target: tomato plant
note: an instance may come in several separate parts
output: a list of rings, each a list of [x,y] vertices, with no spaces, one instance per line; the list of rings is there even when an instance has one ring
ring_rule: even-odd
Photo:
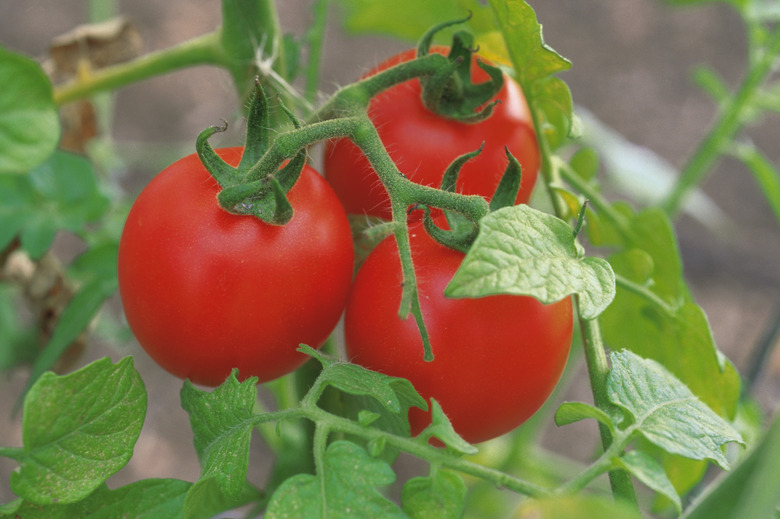
[[[368,114],[389,154],[407,178],[421,184],[439,187],[446,167],[459,156],[477,150],[485,143],[481,153],[462,167],[457,186],[457,192],[488,197],[493,195],[506,165],[505,147],[517,158],[522,167],[522,181],[516,203],[528,202],[537,178],[540,158],[534,128],[524,95],[518,84],[504,74],[504,84],[494,99],[499,101],[488,119],[478,122],[465,122],[447,118],[432,112],[422,102],[420,80],[412,80],[389,88],[372,99],[369,105]],[[348,213],[363,213],[389,219],[391,214],[389,198],[365,156],[349,138],[327,142],[324,158],[325,174]],[[415,50],[411,49],[389,58],[370,71],[367,77],[415,58]],[[474,83],[485,82],[489,75],[476,65],[479,59],[476,54],[472,56],[471,72]],[[430,51],[446,55],[448,48],[435,45]]]
[[[0,400],[0,517],[775,518],[779,504],[780,425],[769,356],[780,334],[776,314],[751,349],[748,334],[732,334],[731,345],[721,352],[714,338],[744,314],[718,319],[721,307],[748,309],[750,334],[758,335],[759,305],[747,306],[738,289],[742,271],[760,271],[761,288],[774,299],[771,253],[757,269],[748,234],[770,249],[780,228],[780,175],[768,123],[780,105],[776,71],[780,37],[776,11],[759,2],[720,2],[745,24],[743,34],[702,12],[696,34],[713,33],[696,51],[742,42],[729,51],[745,74],[697,70],[696,82],[712,100],[692,103],[691,91],[680,111],[662,95],[680,83],[658,80],[674,66],[667,58],[677,45],[653,45],[653,33],[693,51],[687,24],[663,24],[669,31],[651,31],[665,3],[693,6],[708,0],[648,2],[642,15],[626,26],[623,9],[557,9],[555,2],[538,2],[552,31],[578,47],[577,105],[561,75],[572,64],[543,40],[535,10],[527,0],[224,0],[187,11],[209,26],[202,35],[142,55],[141,38],[127,18],[81,27],[55,40],[45,63],[4,46],[27,45],[10,30],[0,47],[0,366],[22,412],[11,414],[12,399]],[[346,29],[416,40],[416,53],[402,51],[351,84],[375,50],[351,38],[349,51],[325,52],[326,37],[339,13]],[[698,186],[728,158],[730,188],[752,174],[763,196],[747,217],[720,209]],[[166,85],[181,104],[108,95],[120,87],[195,66],[204,79]],[[141,171],[160,172],[159,151],[190,148],[195,118],[197,156],[186,157],[159,173],[132,203],[122,190]],[[659,117],[671,117],[675,145],[692,152],[669,162],[643,146],[667,136]],[[695,243],[678,243],[675,217],[683,210],[704,223]],[[720,275],[708,253],[741,249],[730,275]],[[9,2],[0,25],[29,36],[29,25],[11,23],[28,9]],[[377,245],[353,281],[353,243]],[[644,142],[630,142],[592,114],[631,128]],[[221,115],[246,121],[246,138],[215,122]],[[103,19],[111,0],[89,1],[90,20]],[[109,357],[73,369],[87,347]],[[120,138],[133,123],[143,127],[144,142]],[[654,109],[624,120],[639,97]],[[644,73],[648,55],[664,65],[664,74]],[[336,191],[306,163],[324,163]],[[106,304],[119,290],[127,319]],[[708,259],[682,265],[691,246]],[[696,295],[729,295],[699,307]],[[713,121],[709,130],[685,132],[699,121]],[[138,342],[151,354],[115,347]],[[525,204],[536,180],[545,188]],[[733,208],[748,205],[726,190]],[[149,464],[149,447],[166,455]],[[566,362],[575,376],[558,380]],[[750,233],[719,232],[743,224]],[[737,350],[741,374],[727,356]],[[223,95],[229,75],[235,95]]]
[[[436,399],[458,433],[469,442],[481,442],[508,432],[527,420],[546,400],[558,382],[568,357],[572,335],[572,309],[570,298],[545,306],[532,297],[504,295],[472,299],[451,299],[444,296],[444,290],[460,265],[464,255],[437,243],[418,225],[410,233],[412,255],[417,271],[422,314],[427,324],[435,357],[432,362],[423,361],[422,344],[417,326],[413,319],[400,320],[397,315],[402,279],[395,239],[387,238],[371,253],[359,270],[351,290],[345,316],[346,353],[351,361],[386,374],[409,379],[422,397]],[[413,434],[419,433],[430,421],[430,413],[411,407],[409,417]]]
[[[145,350],[167,371],[200,384],[218,385],[237,367],[241,378],[256,377],[263,381],[270,381],[298,367],[307,358],[296,350],[300,342],[320,347],[334,328],[343,310],[352,274],[352,240],[345,213],[329,186],[316,171],[306,166],[288,197],[295,211],[292,221],[283,226],[270,225],[252,217],[228,213],[217,204],[218,185],[194,153],[172,164],[153,179],[136,199],[128,216],[119,246],[118,271],[120,293],[129,325]],[[234,166],[241,159],[242,147],[218,150],[223,159]]]

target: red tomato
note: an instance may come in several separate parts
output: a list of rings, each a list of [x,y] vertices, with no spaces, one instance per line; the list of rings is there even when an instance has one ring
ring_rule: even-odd
[[[353,246],[346,214],[325,180],[307,165],[288,196],[295,212],[287,226],[271,226],[251,216],[234,215],[220,208],[216,198],[220,188],[193,153],[165,169],[145,187],[131,208],[119,245],[118,270],[120,294],[129,325],[143,348],[160,366],[175,375],[195,383],[214,386],[223,382],[233,368],[238,368],[241,380],[255,375],[264,383],[296,369],[308,357],[296,351],[301,342],[318,348],[331,333],[343,311],[353,272]],[[239,163],[243,148],[230,148],[217,151],[231,166]]]
[[[392,237],[381,242],[361,267],[351,289],[345,316],[346,351],[351,361],[387,375],[407,378],[424,398],[437,400],[457,432],[470,443],[485,441],[510,431],[525,421],[544,403],[555,387],[567,361],[572,335],[572,307],[570,297],[546,306],[532,297],[504,295],[472,299],[452,299],[444,297],[444,290],[462,261],[464,254],[439,245],[418,226],[411,230],[412,255],[417,275],[420,303],[435,357],[432,362],[424,362],[422,342],[414,318],[402,320],[397,315],[400,302],[402,277],[396,242]],[[409,414],[413,434],[417,434],[430,423],[430,413],[411,407]]]
[[[430,112],[421,101],[421,86],[418,80],[407,81],[383,92],[371,100],[368,113],[390,155],[402,173],[414,182],[439,188],[446,167],[460,155],[477,150],[484,141],[485,146],[481,154],[464,165],[459,176],[457,192],[492,197],[507,165],[505,145],[522,165],[522,184],[516,203],[527,203],[537,178],[540,160],[538,146],[529,110],[522,91],[514,81],[505,76],[504,85],[495,98],[500,100],[489,118],[479,123],[467,123],[445,118]],[[362,152],[347,138],[327,142],[324,159],[324,173],[348,213],[363,213],[390,219],[391,211],[388,195]],[[384,62],[369,72],[368,76],[415,57],[415,50],[408,50]],[[477,66],[475,56],[472,63],[472,79],[476,83],[488,80],[487,74]],[[431,51],[446,55],[448,48],[435,46]]]

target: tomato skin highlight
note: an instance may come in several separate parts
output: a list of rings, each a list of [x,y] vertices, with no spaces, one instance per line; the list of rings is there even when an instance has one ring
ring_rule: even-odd
[[[573,327],[571,298],[545,306],[532,297],[503,295],[472,299],[452,299],[444,297],[443,292],[464,257],[462,253],[447,248],[433,241],[419,225],[410,230],[412,253],[417,275],[420,303],[435,358],[431,363],[423,361],[423,347],[414,317],[402,321],[398,316],[402,277],[395,239],[391,237],[380,243],[361,266],[350,293],[345,316],[346,353],[351,361],[387,375],[407,378],[424,398],[437,400],[459,434],[470,443],[482,442],[511,431],[529,418],[548,398],[560,378],[569,354]],[[416,435],[430,423],[430,413],[411,407],[409,414],[412,434]]]
[[[428,110],[422,103],[420,81],[411,80],[385,90],[371,100],[368,114],[390,156],[404,175],[414,182],[438,188],[447,166],[458,156],[477,150],[484,142],[482,153],[464,165],[459,176],[457,191],[464,194],[479,195],[489,199],[493,194],[507,166],[506,146],[522,165],[522,180],[516,203],[526,203],[529,199],[538,175],[540,160],[538,145],[529,109],[520,87],[505,74],[504,85],[495,98],[500,100],[489,119],[476,123],[466,123],[444,118]],[[390,202],[386,191],[360,149],[348,139],[338,139],[327,142],[324,157],[324,173],[348,213],[365,214],[391,219]],[[415,51],[411,49],[394,56],[371,70],[366,76],[371,76],[394,65],[414,59]],[[472,79],[481,83],[489,78],[477,65],[475,56],[472,61]],[[431,51],[446,55],[448,48],[432,47]]]
[[[156,362],[170,373],[198,384],[219,386],[235,367],[241,380],[255,375],[264,383],[298,368],[308,357],[296,350],[301,342],[319,348],[334,328],[343,311],[353,272],[352,240],[346,214],[325,180],[307,165],[288,196],[295,212],[287,226],[271,226],[252,216],[233,215],[219,207],[217,197],[220,187],[201,163],[195,153],[167,167],[148,184],[132,205],[119,245],[118,272],[120,293],[127,320],[139,343]],[[238,164],[244,148],[227,148],[216,151],[231,165]]]

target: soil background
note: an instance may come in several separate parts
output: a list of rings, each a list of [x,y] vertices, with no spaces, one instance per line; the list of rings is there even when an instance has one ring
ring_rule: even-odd
[[[573,62],[571,70],[560,75],[570,86],[576,104],[585,107],[632,142],[652,149],[680,169],[713,120],[717,106],[692,83],[693,67],[708,62],[733,87],[745,71],[746,36],[738,16],[725,4],[673,9],[656,0],[532,0],[547,43]],[[735,161],[722,160],[702,187],[736,225],[738,233],[714,233],[689,215],[676,221],[686,272],[695,297],[708,314],[717,344],[742,372],[749,366],[756,343],[778,315],[780,302],[780,227],[748,171]],[[203,128],[235,115],[236,100],[226,72],[200,66],[120,89],[115,98],[115,114],[110,127],[124,165],[121,186],[132,197],[160,168],[193,149],[195,135]],[[117,345],[93,338],[82,363],[107,355],[115,359],[133,354],[149,395],[148,417],[131,462],[108,483],[113,487],[147,477],[173,477],[194,481],[199,473],[186,413],[178,405],[181,382],[156,367],[132,340]],[[0,45],[44,58],[51,39],[86,21],[87,2],[76,0],[0,0]],[[219,21],[219,2],[213,0],[119,1],[119,12],[129,17],[139,29],[145,51],[163,48],[215,29]],[[409,44],[382,37],[348,36],[340,30],[336,16],[331,16],[324,56],[322,76],[326,94],[357,78],[366,69]],[[21,417],[10,412],[23,387],[28,372],[20,368],[0,380],[0,445],[21,446]],[[775,411],[780,395],[780,351],[765,360],[754,394],[767,413]],[[755,125],[748,136],[778,164],[780,160],[780,125],[775,117]],[[594,437],[588,427],[552,428],[546,439],[551,447],[566,452],[592,452],[571,438]],[[308,22],[310,1],[288,0],[279,3],[283,27],[299,35]],[[7,478],[16,464],[0,458],[0,504],[12,500]],[[254,445],[251,480],[263,482],[263,446]],[[590,400],[586,384],[575,382],[565,397]],[[223,138],[238,141],[241,133],[236,130]],[[71,245],[64,238],[59,245],[66,253]]]

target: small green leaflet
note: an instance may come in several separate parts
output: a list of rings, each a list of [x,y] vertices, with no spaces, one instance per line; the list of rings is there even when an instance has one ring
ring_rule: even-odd
[[[672,483],[667,476],[662,466],[650,455],[642,451],[637,450],[633,450],[626,453],[616,460],[617,465],[626,470],[639,480],[650,488],[669,499],[673,504],[677,511],[680,512],[682,507],[680,498]]]
[[[615,294],[614,273],[608,263],[600,258],[582,257],[571,228],[562,220],[524,205],[520,205],[502,209],[489,214],[480,223],[480,233],[445,292],[448,297],[480,297],[500,294],[529,295],[546,304],[558,301],[571,294],[578,294],[581,314],[584,319],[594,319],[610,304]]]
[[[416,477],[409,480],[404,484],[401,498],[403,511],[412,519],[458,519],[462,516],[466,498],[467,488],[462,478],[457,474],[444,470],[438,470],[435,474],[429,477]]]
[[[13,173],[24,173],[44,162],[54,150],[60,137],[60,128],[57,110],[53,98],[51,82],[43,71],[38,63],[29,58],[0,47],[0,84],[4,85],[0,91],[0,174]]]
[[[527,92],[533,81],[548,77],[571,67],[571,62],[561,56],[545,43],[542,36],[542,27],[538,22],[535,13],[529,4],[523,0],[489,0],[495,14],[495,19],[502,33],[519,82]]]
[[[189,414],[194,436],[194,444],[202,466],[201,480],[214,479],[220,491],[228,497],[237,497],[244,488],[248,467],[248,462],[251,434],[253,429],[252,412],[257,396],[256,379],[251,379],[240,383],[232,373],[224,383],[210,393],[196,389],[189,381],[185,381],[181,391],[182,406]]]
[[[732,442],[742,443],[741,435],[727,422],[703,403],[682,383],[660,364],[650,359],[644,359],[624,349],[611,354],[612,369],[607,380],[607,389],[610,401],[634,417],[632,426],[652,443],[671,453],[698,460],[711,459],[726,470],[729,464],[722,451],[722,445]]]
[[[29,502],[38,504],[71,503],[81,500],[95,490],[129,461],[143,424],[146,407],[146,393],[142,380],[133,366],[132,358],[127,357],[115,365],[106,357],[66,376],[58,376],[50,372],[41,376],[26,396],[24,404],[23,431],[24,454],[18,458],[20,467],[11,474],[11,487],[13,492]]]
[[[389,465],[380,459],[372,458],[362,447],[347,441],[337,441],[329,445],[323,459],[322,471],[319,475],[299,474],[285,481],[272,496],[265,517],[269,519],[296,518],[318,519],[333,518],[347,519],[352,518],[359,519],[370,517],[389,519],[403,519],[407,517],[399,507],[384,497],[376,488],[386,486],[394,482],[395,474]]]

